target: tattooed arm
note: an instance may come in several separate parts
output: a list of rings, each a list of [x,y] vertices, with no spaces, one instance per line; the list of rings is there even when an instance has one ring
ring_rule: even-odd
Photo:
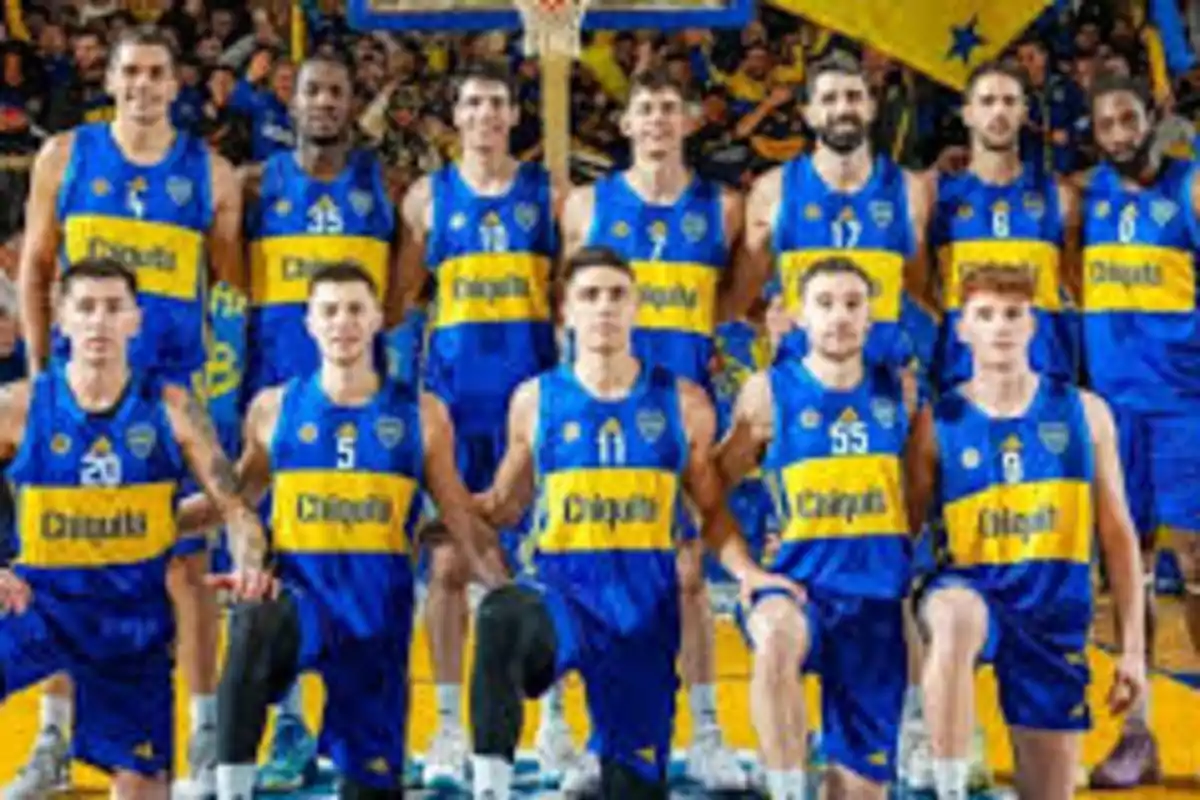
[[[243,497],[232,466],[221,447],[215,430],[206,411],[189,392],[180,387],[168,386],[163,393],[170,424],[193,475],[219,512],[230,533],[235,564],[239,570],[261,570],[265,559],[266,541],[257,515]]]

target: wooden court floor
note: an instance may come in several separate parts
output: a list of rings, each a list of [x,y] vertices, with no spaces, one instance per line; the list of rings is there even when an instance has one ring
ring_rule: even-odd
[[[1168,784],[1128,793],[1100,793],[1080,795],[1111,798],[1200,798],[1200,726],[1200,691],[1159,672],[1152,680],[1152,724],[1159,737]],[[751,749],[755,743],[748,716],[747,682],[750,657],[732,624],[722,621],[718,630],[719,699],[721,719],[731,746]],[[11,698],[0,710],[0,783],[6,783],[25,757],[37,726],[37,691],[29,691]],[[1108,717],[1102,702],[1111,680],[1112,659],[1097,646],[1090,653],[1096,678],[1090,699],[1096,712],[1096,725],[1085,741],[1085,759],[1088,764],[1096,763],[1116,738],[1118,722]],[[413,652],[413,712],[411,722],[412,748],[420,753],[432,737],[435,716],[433,692],[423,636],[418,635]],[[1200,662],[1190,652],[1177,601],[1165,601],[1158,639],[1164,667],[1200,675]],[[989,758],[1001,776],[1011,769],[1011,760],[990,677],[982,673],[979,680],[980,706],[988,736]],[[103,775],[81,766],[73,771],[77,795],[97,797],[105,786]],[[581,743],[584,737],[586,722],[579,685],[573,685],[568,694],[568,716]],[[321,700],[319,683],[313,679],[306,687],[306,702],[312,721],[318,719]],[[680,702],[678,745],[685,745],[690,727],[686,702]],[[181,683],[177,706],[181,743],[186,729],[186,697]],[[1107,612],[1102,607],[1095,635],[1100,643],[1108,638]],[[527,718],[524,746],[531,746],[536,710],[531,704]],[[817,705],[816,687],[810,687],[811,708]]]

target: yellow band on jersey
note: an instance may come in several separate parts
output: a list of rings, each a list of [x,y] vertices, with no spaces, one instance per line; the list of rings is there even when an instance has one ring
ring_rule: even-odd
[[[183,301],[195,301],[198,296],[200,267],[204,245],[203,237],[199,232],[171,224],[99,215],[68,215],[64,225],[64,245],[67,262],[72,263],[87,258],[113,258],[136,272],[139,293]]]
[[[713,336],[715,325],[717,288],[720,272],[716,267],[699,263],[635,261],[633,265],[639,296],[639,303],[636,326],[644,330],[681,331],[708,336]]]
[[[908,535],[908,525],[902,485],[899,458],[893,455],[861,455],[810,459],[784,467],[782,478],[789,514],[781,537],[786,541],[892,535]]]
[[[263,238],[251,244],[251,300],[254,305],[306,304],[309,293],[309,286],[312,275],[323,267],[340,262],[352,262],[364,269],[375,282],[382,296],[386,294],[389,276],[390,243],[372,237],[350,236],[295,235]]]
[[[418,487],[413,478],[392,474],[330,470],[298,470],[276,472],[273,488],[273,543],[278,551],[287,553],[406,554],[410,548],[406,526]]]
[[[537,549],[544,553],[627,550],[632,551],[672,550],[678,482],[676,473],[651,468],[597,469],[575,469],[552,473],[543,477],[542,501],[545,520],[537,536]]]
[[[1066,561],[1085,564],[1090,562],[1093,527],[1092,489],[1089,483],[1077,480],[1047,480],[1013,485],[997,485],[947,504],[944,514],[950,556],[956,565],[1014,565],[1032,561]]]
[[[478,253],[445,260],[436,269],[437,301],[433,322],[434,327],[443,328],[472,323],[505,323],[531,321],[549,321],[551,317],[549,284],[551,263],[548,257],[526,252],[513,253]]]
[[[176,541],[174,502],[176,486],[172,481],[114,487],[66,487],[24,486],[19,495],[21,548],[20,563],[46,568],[99,567],[136,564],[164,556]]]
[[[951,311],[961,307],[961,286],[966,277],[981,267],[996,267],[1033,274],[1036,289],[1034,307],[1048,311],[1060,311],[1062,304],[1059,292],[1060,278],[1060,249],[1052,243],[1034,240],[998,240],[957,241],[939,249],[938,255],[939,269],[944,289],[944,306]]]
[[[1084,248],[1083,254],[1084,265],[1083,288],[1085,313],[1126,312],[1159,313],[1193,313],[1196,309],[1196,280],[1194,255],[1188,251],[1145,245],[1109,244]]]
[[[783,285],[785,307],[792,312],[798,311],[801,305],[800,282],[802,277],[814,263],[832,257],[847,258],[859,266],[872,280],[871,320],[875,322],[896,322],[899,318],[904,280],[905,257],[893,251],[846,249],[812,249],[787,251],[779,256],[779,270]]]

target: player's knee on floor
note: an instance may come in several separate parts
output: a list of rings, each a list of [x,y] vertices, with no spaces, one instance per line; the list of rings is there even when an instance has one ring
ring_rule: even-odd
[[[767,598],[756,604],[747,621],[747,628],[753,643],[755,658],[755,671],[770,679],[781,680],[798,675],[808,646],[807,624],[802,613],[793,600],[782,595]]]
[[[114,773],[112,783],[112,797],[116,800],[169,800],[171,794],[169,782],[166,775],[152,776],[143,775],[129,771],[121,770]]]
[[[987,639],[988,613],[983,600],[977,593],[964,587],[952,587],[937,589],[925,598],[920,614],[929,638],[930,654],[953,654],[959,657],[969,654],[972,658],[981,651]]]
[[[401,800],[405,797],[404,788],[383,789],[367,786],[349,779],[343,779],[338,791],[339,800]]]
[[[218,761],[227,764],[253,763],[265,724],[268,706],[282,695],[297,677],[301,635],[299,615],[293,600],[286,593],[276,600],[237,607],[231,617],[227,655],[218,692]]]
[[[653,779],[636,771],[630,766],[620,762],[606,759],[601,762],[601,799],[606,800],[665,800],[670,796],[665,778]]]

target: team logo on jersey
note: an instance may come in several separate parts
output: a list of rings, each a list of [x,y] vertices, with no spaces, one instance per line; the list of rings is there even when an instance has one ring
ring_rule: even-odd
[[[815,429],[820,425],[821,419],[821,415],[819,411],[813,408],[807,408],[803,410],[799,416],[800,425],[804,428],[810,430]]]
[[[980,451],[974,448],[966,448],[961,455],[961,464],[966,469],[972,470],[978,468],[981,462],[981,456]]]
[[[353,210],[361,217],[365,217],[372,211],[374,204],[374,200],[370,194],[361,190],[352,190],[349,194],[349,202]]]
[[[1033,218],[1039,220],[1045,215],[1045,199],[1040,193],[1030,192],[1024,195],[1022,203],[1025,211]]]
[[[563,425],[562,432],[562,437],[565,443],[570,443],[580,439],[581,431],[579,423],[573,421],[569,421]]]
[[[106,179],[98,178],[91,182],[91,190],[94,196],[99,197],[107,196],[111,190],[111,185]]]
[[[668,227],[665,221],[657,220],[653,222],[648,230],[648,234],[651,240],[655,242],[665,241],[668,234]]]
[[[617,238],[627,238],[630,232],[629,226],[625,221],[621,220],[614,223],[611,229],[611,234]]]
[[[64,455],[70,451],[72,443],[70,438],[66,434],[58,433],[52,437],[50,445],[51,452],[60,456]]]
[[[1100,200],[1095,205],[1093,211],[1094,214],[1097,219],[1104,219],[1108,217],[1111,212],[1111,205],[1109,201],[1105,200]]]
[[[818,221],[822,216],[822,209],[817,203],[810,203],[805,206],[803,214],[805,219],[809,221]]]
[[[130,427],[126,433],[126,443],[131,453],[136,457],[145,460],[153,450],[156,442],[157,436],[155,428],[151,425],[144,423],[139,423]]]
[[[1069,443],[1070,435],[1068,426],[1061,422],[1043,422],[1038,425],[1038,436],[1040,441],[1050,453],[1057,455],[1064,453]]]
[[[974,214],[974,209],[970,204],[964,203],[959,206],[956,212],[956,215],[959,220],[967,221],[973,218]]]
[[[690,212],[684,216],[681,225],[682,231],[687,239],[692,242],[699,242],[706,234],[708,229],[708,225],[704,216],[695,212]]]
[[[166,191],[173,202],[178,206],[183,206],[191,200],[193,193],[193,185],[192,181],[186,178],[177,176],[170,176],[166,182]]]
[[[489,211],[484,216],[481,223],[481,227],[494,228],[503,226],[499,215],[494,211]]]
[[[451,217],[449,221],[449,226],[451,230],[456,231],[463,229],[467,224],[466,215],[462,212],[456,212]]]
[[[661,411],[656,409],[642,409],[636,416],[635,423],[644,440],[650,443],[654,443],[661,437],[666,425],[665,417]]]
[[[297,432],[297,436],[300,441],[305,444],[311,444],[316,441],[318,433],[317,426],[312,423],[304,423]]]
[[[1168,199],[1157,199],[1151,202],[1150,211],[1150,215],[1153,220],[1159,227],[1163,227],[1171,221],[1176,215],[1178,211],[1178,206],[1172,201]]]
[[[289,200],[282,198],[274,203],[273,210],[276,215],[282,217],[286,216],[292,211],[292,205]]]
[[[870,405],[872,415],[883,428],[888,429],[893,428],[896,422],[896,405],[892,400],[885,398],[873,398]]]
[[[894,219],[894,205],[889,201],[872,201],[868,206],[868,214],[874,223],[879,228],[885,228],[891,225]]]
[[[537,206],[532,203],[526,202],[521,202],[516,207],[514,211],[514,217],[519,227],[526,231],[531,231],[538,222],[540,215]]]
[[[375,422],[375,433],[381,444],[388,449],[394,448],[402,440],[405,430],[404,422],[399,418],[388,416],[381,416]]]
[[[338,439],[357,440],[357,428],[353,423],[347,422],[338,427],[335,436]]]
[[[1007,214],[1011,211],[1009,204],[1004,200],[997,200],[991,207],[993,214]]]

